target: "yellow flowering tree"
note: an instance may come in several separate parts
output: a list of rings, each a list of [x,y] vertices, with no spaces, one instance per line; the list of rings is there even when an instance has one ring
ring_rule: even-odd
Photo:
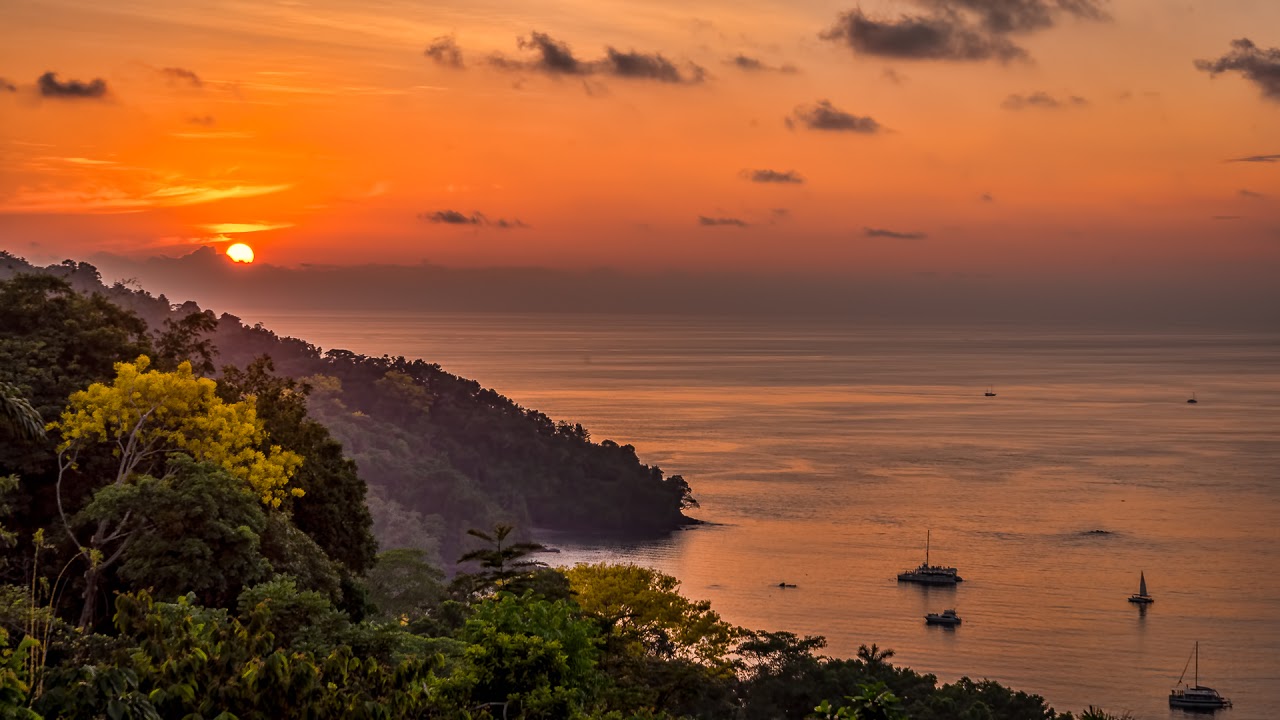
[[[252,398],[230,404],[217,397],[215,381],[195,376],[189,362],[183,362],[171,373],[150,369],[150,358],[141,355],[134,363],[116,363],[116,376],[111,384],[96,383],[71,395],[61,418],[47,427],[60,435],[59,454],[58,503],[63,523],[71,540],[90,564],[86,573],[85,606],[80,625],[93,624],[96,591],[101,572],[119,559],[142,523],[129,512],[118,518],[100,518],[88,542],[81,542],[62,505],[62,479],[75,465],[80,452],[104,444],[111,446],[118,463],[111,487],[133,482],[140,475],[164,476],[167,456],[175,451],[221,467],[244,483],[264,505],[277,509],[289,495],[302,495],[301,489],[288,487],[290,479],[303,462],[303,457],[274,445],[260,450],[267,438]]]

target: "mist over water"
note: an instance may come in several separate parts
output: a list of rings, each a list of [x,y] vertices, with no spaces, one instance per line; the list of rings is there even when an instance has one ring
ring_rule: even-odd
[[[830,655],[850,656],[865,642],[895,649],[895,661],[950,681],[964,675],[990,678],[1046,697],[1057,709],[1078,711],[1091,703],[1146,718],[1183,717],[1166,706],[1167,693],[1200,640],[1200,679],[1236,702],[1220,716],[1236,720],[1273,718],[1280,700],[1280,333],[1099,331],[1008,326],[926,328],[664,317],[332,314],[257,315],[246,319],[329,348],[426,358],[557,418],[583,423],[596,438],[634,444],[642,460],[687,477],[703,506],[691,513],[712,524],[632,546],[556,537],[557,561],[629,561],[650,565],[681,578],[685,595],[709,599],[727,620],[747,627],[827,636]],[[953,589],[897,584],[895,573],[921,563],[930,528],[933,562],[957,566],[966,581]],[[924,626],[922,615],[954,606],[965,622],[955,630]],[[1127,602],[1142,570],[1157,601],[1144,612]]]

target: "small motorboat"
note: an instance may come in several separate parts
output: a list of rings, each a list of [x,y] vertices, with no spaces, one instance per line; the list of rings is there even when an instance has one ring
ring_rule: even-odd
[[[961,619],[956,613],[955,609],[947,609],[940,613],[930,613],[925,615],[926,623],[930,625],[934,625],[955,626],[961,624]]]

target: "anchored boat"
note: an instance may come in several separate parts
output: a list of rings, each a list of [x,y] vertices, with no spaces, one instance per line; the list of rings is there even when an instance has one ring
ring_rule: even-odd
[[[1230,699],[1221,696],[1216,689],[1200,685],[1198,681],[1198,640],[1194,647],[1192,657],[1188,661],[1189,665],[1194,657],[1194,686],[1187,686],[1183,681],[1187,667],[1185,666],[1182,674],[1179,678],[1177,686],[1171,690],[1169,697],[1169,706],[1178,708],[1200,710],[1213,710],[1232,707]]]
[[[1148,594],[1144,573],[1140,572],[1140,584],[1138,593],[1130,596],[1128,599],[1129,602],[1143,605],[1154,603],[1154,598]]]
[[[954,585],[964,579],[957,575],[957,569],[953,567],[933,566],[929,562],[931,531],[928,532],[926,543],[926,555],[925,562],[919,567],[898,574],[897,579],[901,582],[910,582],[929,585]]]

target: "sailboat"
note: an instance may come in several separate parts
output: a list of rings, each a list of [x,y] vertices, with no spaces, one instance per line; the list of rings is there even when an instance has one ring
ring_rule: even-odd
[[[953,567],[933,566],[929,564],[929,554],[931,535],[931,530],[927,532],[925,562],[919,567],[898,574],[897,579],[901,582],[911,582],[929,585],[954,585],[963,580],[957,573],[957,569]]]
[[[984,394],[985,397],[993,397],[997,395],[993,390],[993,386],[989,386]]]
[[[1144,573],[1140,572],[1140,582],[1138,594],[1131,595],[1128,599],[1129,602],[1144,605],[1154,603],[1154,598],[1148,594]]]
[[[1186,401],[1189,404],[1197,404],[1198,402],[1196,398],[1194,391],[1191,398]]]
[[[1233,706],[1231,701],[1219,694],[1217,690],[1209,687],[1199,685],[1198,678],[1198,640],[1192,653],[1195,664],[1194,676],[1195,686],[1187,686],[1182,682],[1185,676],[1186,666],[1179,678],[1177,686],[1171,690],[1169,697],[1169,705],[1176,708],[1214,710]],[[1193,660],[1189,657],[1188,664]]]

